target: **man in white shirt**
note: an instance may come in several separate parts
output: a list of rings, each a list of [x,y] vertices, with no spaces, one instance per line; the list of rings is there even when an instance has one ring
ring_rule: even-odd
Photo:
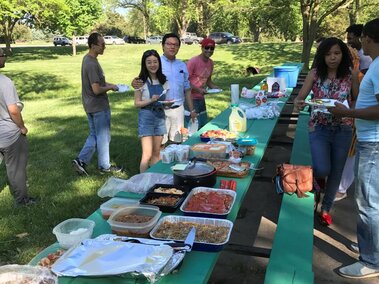
[[[191,115],[192,122],[197,117],[197,113],[195,111],[191,97],[191,89],[188,77],[188,71],[185,63],[177,59],[176,56],[180,47],[180,39],[175,33],[169,33],[164,35],[162,42],[163,55],[161,56],[162,68],[163,73],[166,77],[169,83],[169,89],[166,95],[166,100],[175,100],[175,103],[170,107],[165,107],[165,114],[167,135],[165,135],[162,143],[181,143],[181,130],[184,126],[184,105],[183,107],[184,100],[187,104]],[[143,82],[137,78],[135,78],[132,83],[133,88],[137,89],[143,87]]]

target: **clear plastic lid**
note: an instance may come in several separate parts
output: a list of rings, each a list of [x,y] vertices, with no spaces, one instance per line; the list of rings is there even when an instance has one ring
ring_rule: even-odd
[[[112,198],[100,205],[101,212],[102,211],[114,211],[120,208],[120,207],[124,207],[130,205],[135,205],[139,203],[139,200],[135,199],[125,198],[113,197],[115,198]]]
[[[120,228],[131,229],[138,229],[147,227],[157,222],[162,213],[159,208],[160,207],[155,206],[145,205],[131,205],[120,208],[112,213],[107,222],[112,226],[115,226]],[[132,216],[130,215],[146,217],[152,217],[145,222],[138,222],[120,221],[119,218],[123,216]]]

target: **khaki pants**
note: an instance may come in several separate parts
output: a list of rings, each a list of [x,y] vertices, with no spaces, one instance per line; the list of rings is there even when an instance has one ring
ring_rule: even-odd
[[[165,109],[165,120],[167,132],[163,139],[162,144],[164,144],[169,140],[173,142],[180,143],[182,142],[181,132],[181,128],[184,127],[184,109],[183,105],[173,109]]]

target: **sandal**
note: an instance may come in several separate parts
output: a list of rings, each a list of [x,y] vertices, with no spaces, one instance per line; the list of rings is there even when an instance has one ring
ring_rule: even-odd
[[[321,225],[326,226],[328,226],[332,224],[332,218],[330,214],[328,213],[320,213],[319,218],[319,222],[320,220]]]

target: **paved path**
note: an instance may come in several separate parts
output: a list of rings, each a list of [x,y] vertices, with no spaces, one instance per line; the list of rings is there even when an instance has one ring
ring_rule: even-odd
[[[251,247],[253,246],[271,249],[274,236],[282,198],[276,194],[274,187],[270,180],[275,173],[276,164],[289,161],[292,145],[284,142],[290,142],[294,135],[294,125],[288,125],[278,124],[270,141],[283,141],[279,143],[270,143],[260,166],[265,166],[260,177],[255,177],[240,209],[239,217],[235,223],[230,243]],[[313,268],[316,284],[341,283],[361,283],[370,284],[379,283],[379,278],[353,280],[340,277],[336,272],[339,267],[355,262],[359,256],[350,251],[346,246],[352,241],[356,241],[356,216],[353,197],[353,186],[348,190],[348,198],[335,203],[331,213],[333,217],[333,224],[329,227],[320,226],[316,218],[314,222],[314,243]],[[237,254],[226,249],[221,254],[208,283],[213,284],[236,283],[240,284],[263,283],[265,272],[268,262],[267,258]]]

